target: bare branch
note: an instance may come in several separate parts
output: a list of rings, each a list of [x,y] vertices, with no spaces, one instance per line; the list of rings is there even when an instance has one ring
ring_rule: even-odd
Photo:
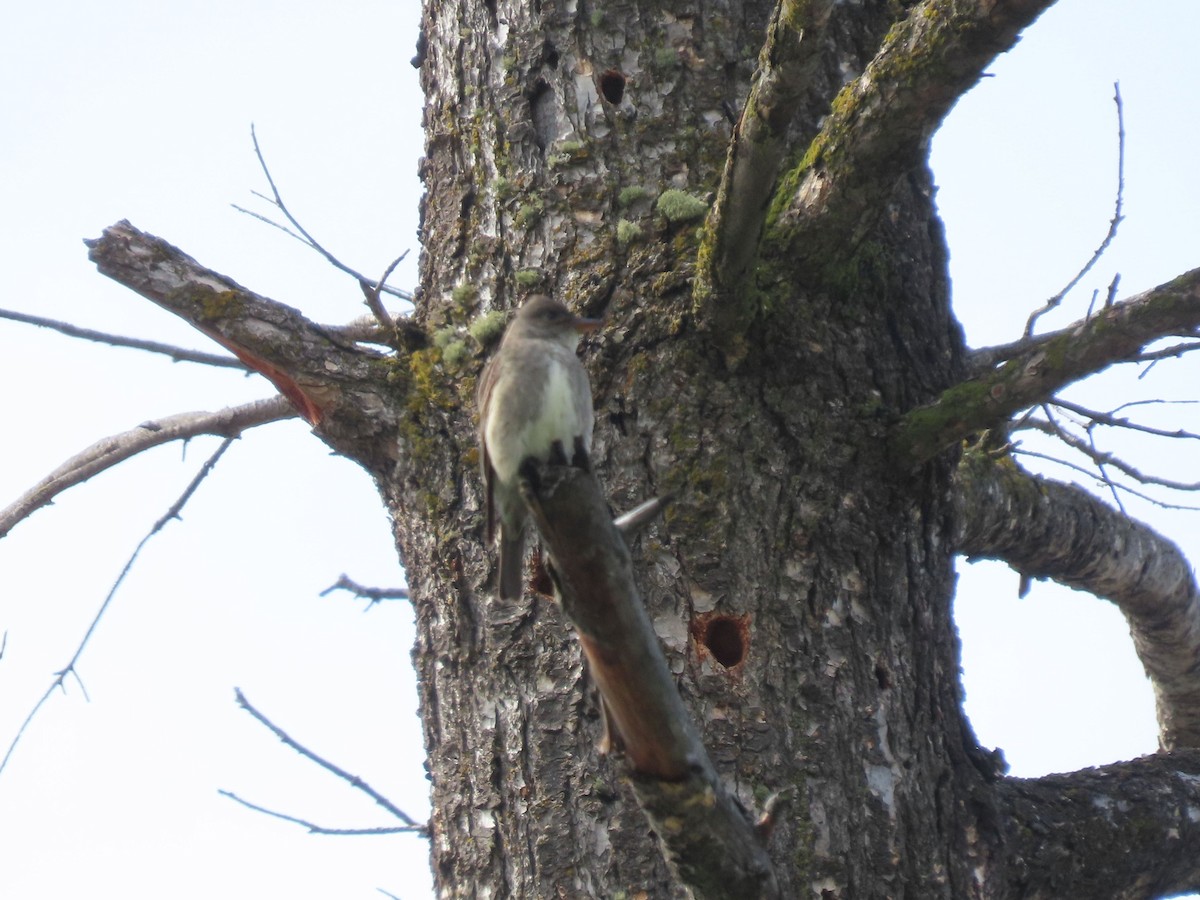
[[[833,4],[830,0],[780,0],[772,17],[754,81],[734,133],[704,240],[712,246],[710,269],[700,274],[709,278],[713,289],[721,292],[735,289],[756,253],[771,194],[788,147],[788,132],[803,94],[814,72],[823,46],[823,35]],[[812,139],[812,133],[800,137],[804,143]]]
[[[1200,823],[1195,812],[1200,808],[1200,754],[1192,751],[1157,754],[1112,765],[1034,779],[1005,778],[996,785],[995,821],[1004,834],[1003,861],[994,870],[1000,885],[984,874],[981,895],[1057,900],[1061,898],[1170,897],[1200,888]]]
[[[37,510],[51,503],[60,493],[96,475],[141,452],[166,443],[206,435],[236,437],[249,428],[296,416],[295,411],[284,398],[277,396],[220,411],[184,413],[146,422],[129,431],[103,439],[66,461],[11,504],[0,512],[0,538],[6,536],[13,527]]]
[[[394,599],[410,599],[409,588],[375,588],[363,586],[354,581],[343,573],[339,577],[335,583],[321,592],[319,596],[324,597],[336,590],[345,590],[370,601],[368,609],[383,600]]]
[[[1135,363],[1149,363],[1138,375],[1139,380],[1145,378],[1154,368],[1157,364],[1165,359],[1179,358],[1192,351],[1200,348],[1200,343],[1190,343],[1172,345],[1159,350],[1146,352],[1130,360]]]
[[[0,764],[0,774],[4,771],[17,745],[34,718],[55,690],[63,686],[67,676],[72,675],[78,680],[77,664],[90,639],[121,585],[135,563],[145,545],[172,520],[178,518],[183,508],[232,443],[234,437],[227,437],[205,462],[181,495],[155,523],[147,534],[142,538],[125,564],[90,624],[73,655],[64,668],[55,673],[55,677],[31,710],[13,738]]]
[[[381,355],[341,341],[335,334],[307,320],[297,310],[259,296],[221,274],[205,268],[166,241],[144,233],[123,221],[106,229],[100,239],[85,242],[99,271],[186,320],[233,352],[251,368],[268,378],[311,424],[318,425],[330,410],[340,408],[343,393],[360,391],[362,383],[371,381],[372,365]]]
[[[970,435],[1000,425],[1021,410],[1047,401],[1066,385],[1142,353],[1142,348],[1161,337],[1200,325],[1200,268],[1051,334],[1029,349],[1018,354],[999,367],[969,379],[947,390],[936,402],[907,412],[894,434],[894,448],[902,460],[914,466]]]
[[[111,334],[79,327],[69,323],[0,308],[0,318],[51,329],[68,336],[119,347],[127,347],[167,355],[174,361],[192,362],[218,367],[234,368],[247,371],[247,367],[235,357],[201,352],[153,341]]]
[[[1124,165],[1125,153],[1125,134],[1123,112],[1123,105],[1118,81],[1114,85],[1114,101],[1116,106],[1118,130],[1118,174],[1114,214],[1111,219],[1104,239],[1078,273],[1058,292],[1047,300],[1044,305],[1036,310],[1029,316],[1024,333],[1025,338],[1031,337],[1038,319],[1046,313],[1058,307],[1067,294],[1087,275],[1107,250],[1116,236],[1119,226],[1123,220]],[[1111,304],[1119,275],[1110,286],[1106,306]]]
[[[1200,674],[1195,661],[1200,658],[1200,592],[1187,559],[1175,545],[1146,526],[1114,510],[1080,488],[1029,475],[1007,460],[995,461],[983,453],[966,453],[956,474],[957,551],[968,556],[1001,559],[1026,577],[1051,579],[1114,602],[1127,617],[1136,650],[1154,686],[1163,748],[1200,747]]]
[[[1092,439],[1089,431],[1089,440],[1083,440],[1051,420],[1032,418],[1027,421],[1025,427],[1037,430],[1055,437],[1071,448],[1083,454],[1099,468],[1111,466],[1141,484],[1161,486],[1180,491],[1200,491],[1200,482],[1184,482],[1145,473],[1128,463],[1112,452],[1100,450]],[[1105,482],[1109,480],[1105,475]]]
[[[258,141],[255,129],[252,124],[251,132],[254,151],[272,193],[271,198],[255,191],[254,194],[272,204],[284,215],[295,231],[255,212],[231,204],[234,209],[279,229],[317,252],[337,269],[351,276],[360,283],[367,285],[376,293],[387,293],[409,302],[413,300],[411,292],[386,286],[386,278],[399,262],[407,255],[407,251],[389,267],[383,278],[378,281],[372,281],[342,262],[315,240],[288,209],[273,179]],[[390,316],[385,312],[380,321],[390,320]]]
[[[905,19],[892,28],[876,56],[861,75],[842,90],[803,159],[782,181],[767,221],[794,252],[818,269],[853,252],[882,212],[879,198],[889,196],[898,179],[925,162],[929,139],[957,99],[973,85],[996,56],[1014,46],[1020,32],[1050,6],[1053,0],[973,0],[927,0],[912,7]]]
[[[387,827],[352,829],[331,828],[317,825],[309,821],[263,807],[246,800],[230,791],[219,789],[218,793],[252,810],[280,819],[298,824],[306,828],[310,833],[319,834],[345,836],[378,835],[400,833],[415,833],[428,837],[428,827],[420,825],[407,825]]]
[[[626,544],[610,518],[607,503],[593,475],[578,468],[540,465],[523,472],[523,492],[552,559],[564,610],[575,627],[592,676],[630,765],[632,786],[675,871],[697,898],[755,897],[766,900],[780,895],[769,857],[748,819],[721,783],[681,699],[633,579],[632,566]]]
[[[408,256],[407,249],[389,265],[377,283],[373,284],[362,278],[358,282],[365,298],[365,302],[376,320],[382,327],[389,330],[394,338],[396,327],[396,319],[387,311],[382,302],[381,293],[387,280],[396,267]]]
[[[1146,492],[1140,491],[1128,485],[1111,481],[1104,485],[1114,489],[1122,494],[1132,496],[1163,509],[1185,511],[1200,511],[1200,505],[1167,502],[1152,496]],[[1086,467],[1047,453],[1039,452],[1017,446],[1011,450],[1013,457],[1026,457],[1042,460],[1080,474],[1086,478],[1095,479],[1096,473]],[[1124,512],[1123,504],[1117,503],[1118,507]]]
[[[324,759],[297,742],[250,704],[239,688],[235,688],[237,703],[268,729],[285,744],[304,756],[366,794],[388,812],[411,828],[425,832],[426,827],[418,823],[385,797],[373,789],[360,778],[349,773]]]
[[[1190,432],[1180,429],[1170,430],[1160,429],[1138,423],[1117,415],[1121,410],[1136,406],[1161,405],[1195,405],[1200,401],[1186,400],[1172,401],[1156,399],[1126,403],[1108,412],[1096,411],[1056,397],[1050,404],[1054,407],[1069,411],[1090,421],[1089,429],[1096,425],[1110,426],[1167,438],[1180,439],[1200,439],[1200,434]]]
[[[998,364],[1019,354],[1027,353],[1045,345],[1053,338],[1053,334],[1024,337],[1008,343],[971,350],[967,359],[968,371],[974,376],[981,375]],[[1092,315],[1089,309],[1088,319]]]

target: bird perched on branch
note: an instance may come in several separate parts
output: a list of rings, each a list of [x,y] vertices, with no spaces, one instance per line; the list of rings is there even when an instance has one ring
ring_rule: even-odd
[[[496,521],[500,524],[499,595],[504,600],[518,599],[523,591],[524,532],[528,514],[520,489],[520,469],[529,457],[541,462],[560,461],[586,467],[594,420],[591,392],[587,374],[575,352],[582,334],[599,328],[600,320],[578,317],[552,298],[538,294],[525,303],[507,330],[499,348],[482,373],[478,387],[480,459],[487,505],[487,539],[494,541]]]

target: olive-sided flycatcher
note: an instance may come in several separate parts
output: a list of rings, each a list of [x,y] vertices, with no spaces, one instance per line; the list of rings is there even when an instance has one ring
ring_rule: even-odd
[[[528,512],[520,491],[518,470],[528,457],[549,462],[556,444],[569,462],[581,448],[584,454],[590,451],[594,417],[588,377],[576,353],[581,334],[599,328],[600,320],[579,317],[546,295],[530,297],[507,330],[499,349],[481,374],[476,397],[479,413],[480,458],[486,496],[488,541],[494,540],[496,520],[500,524],[499,596],[506,601],[519,598],[523,590],[524,533]]]

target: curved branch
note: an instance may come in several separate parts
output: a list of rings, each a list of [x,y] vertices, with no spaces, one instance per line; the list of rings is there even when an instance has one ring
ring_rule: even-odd
[[[214,412],[196,412],[184,413],[146,422],[129,431],[102,439],[66,461],[6,508],[0,512],[0,538],[6,536],[11,529],[38,509],[49,504],[63,491],[92,477],[145,450],[176,440],[184,440],[203,435],[235,437],[251,427],[296,416],[295,411],[283,397],[278,396]]]
[[[1150,756],[1109,766],[1035,779],[1006,779],[997,784],[997,822],[1004,836],[1003,861],[985,876],[985,895],[1057,900],[1064,897],[1111,898],[1164,897],[1200,889],[1200,753],[1190,751]]]
[[[1200,747],[1200,589],[1187,559],[1174,544],[1145,525],[1120,514],[1080,488],[1029,475],[1009,460],[996,460],[975,451],[965,456],[956,473],[957,551],[968,556],[999,559],[1029,578],[1049,578],[1073,588],[1084,590],[1115,603],[1128,620],[1135,647],[1155,690],[1161,746],[1168,749]]]
[[[1053,0],[928,0],[915,6],[904,20],[893,27],[868,69],[841,91],[820,131],[797,166],[783,179],[767,221],[781,241],[811,265],[825,266],[829,259],[845,259],[875,222],[898,179],[925,161],[930,137],[958,98],[974,85],[994,58],[1014,45],[1020,32],[1052,4]]]
[[[1158,339],[1200,325],[1200,268],[1043,337],[1034,345],[1015,354],[1005,364],[950,388],[934,403],[911,411],[904,417],[893,435],[893,448],[907,464],[918,465],[971,434],[1000,425],[1018,411],[1048,400],[1064,386],[1116,363],[1136,358],[1145,346]]]

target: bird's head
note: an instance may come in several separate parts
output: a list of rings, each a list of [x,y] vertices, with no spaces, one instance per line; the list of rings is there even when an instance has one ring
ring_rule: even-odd
[[[600,327],[602,320],[577,316],[560,303],[545,295],[534,295],[522,306],[513,325],[513,329],[519,336],[561,341],[575,347],[582,334],[592,332]]]

